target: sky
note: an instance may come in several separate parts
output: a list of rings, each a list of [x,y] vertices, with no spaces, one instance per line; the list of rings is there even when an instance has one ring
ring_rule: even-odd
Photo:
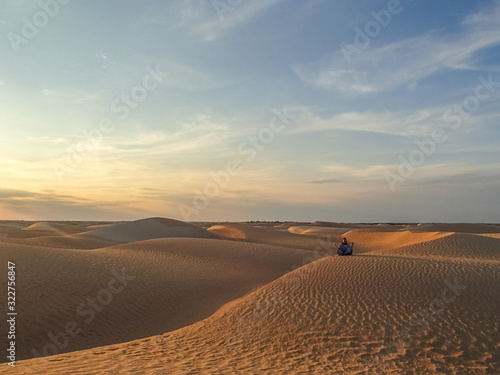
[[[129,220],[157,216],[189,221],[275,220],[361,222],[500,222],[500,105],[500,1],[494,0],[384,0],[210,0],[158,1],[106,0],[1,0],[0,11],[0,218],[6,220]]]

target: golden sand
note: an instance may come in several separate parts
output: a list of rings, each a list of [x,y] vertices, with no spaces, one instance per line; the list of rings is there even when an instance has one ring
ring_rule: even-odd
[[[471,225],[371,226],[313,225],[257,226],[249,224],[215,224],[208,229],[167,219],[155,218],[136,222],[88,228],[61,223],[41,223],[28,226],[0,225],[0,253],[4,262],[16,261],[19,322],[16,341],[18,360],[14,374],[298,374],[494,374],[500,372],[500,227]],[[343,235],[355,243],[354,256],[341,257],[334,255],[333,242],[338,243]],[[49,357],[32,358],[45,352]],[[43,235],[27,236],[20,231]]]

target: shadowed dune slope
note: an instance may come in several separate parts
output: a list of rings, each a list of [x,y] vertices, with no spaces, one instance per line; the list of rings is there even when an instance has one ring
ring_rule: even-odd
[[[3,228],[19,229],[23,229],[33,224],[33,222],[18,221],[0,220],[0,230]]]
[[[20,232],[21,232],[21,228],[13,227],[15,226],[0,225],[0,238],[3,238],[13,234],[13,233]]]
[[[301,248],[313,250],[321,246],[321,242],[317,238],[291,233],[285,230],[281,230],[270,227],[262,226],[255,226],[248,224],[225,224],[221,225],[214,225],[207,230],[221,237],[232,239],[239,239],[247,241],[273,244],[291,247]]]
[[[21,239],[17,238],[3,238],[1,242],[19,244],[40,247],[46,247],[64,249],[96,249],[116,245],[121,243],[119,242],[101,238],[81,235],[62,235],[60,236],[42,236],[30,238],[25,238]]]
[[[9,260],[17,264],[17,310],[22,317],[17,324],[17,336],[18,356],[22,358],[33,357],[32,348],[43,354],[54,354],[50,347],[43,352],[45,346],[51,344],[50,333],[64,342],[63,336],[57,336],[64,331],[67,323],[75,321],[81,332],[58,351],[71,351],[128,341],[177,329],[196,322],[209,316],[225,303],[243,295],[250,290],[279,277],[294,265],[299,264],[310,253],[300,250],[257,244],[240,243],[228,240],[174,238],[150,240],[96,250],[81,250],[55,249],[0,243],[0,252],[3,265]],[[7,321],[2,319],[1,329],[7,333]],[[7,290],[5,277],[0,286]]]
[[[17,239],[23,239],[39,237],[44,236],[52,236],[55,234],[54,231],[48,230],[29,230],[10,228],[1,228],[0,231],[3,234],[2,241],[5,237],[8,240],[12,239],[16,240]],[[66,234],[61,234],[64,235]]]
[[[493,253],[491,260],[453,260],[462,256],[455,247],[463,242],[450,243],[447,251],[442,241],[456,241],[449,236],[411,246],[413,258],[369,254],[347,257],[327,257],[293,271],[237,300],[228,303],[207,319],[175,331],[142,340],[62,355],[46,359],[35,359],[18,363],[20,369],[38,366],[47,374],[65,373],[80,374],[125,373],[164,374],[204,373],[233,374],[237,373],[296,374],[300,373],[335,374],[349,373],[356,374],[495,374],[500,367],[500,300],[498,256]],[[436,255],[443,251],[447,253],[441,259],[425,259],[430,246]],[[483,246],[496,246],[492,242]]]
[[[86,231],[86,228],[78,227],[70,225],[57,223],[47,222],[37,222],[22,230],[29,231],[42,231],[51,232],[62,235],[67,234],[73,234],[80,233]]]
[[[177,220],[162,218],[148,218],[130,222],[126,222],[89,231],[81,235],[88,236],[97,237],[109,240],[125,243],[140,241],[157,238],[181,237],[198,238],[218,238],[215,235],[200,227]]]

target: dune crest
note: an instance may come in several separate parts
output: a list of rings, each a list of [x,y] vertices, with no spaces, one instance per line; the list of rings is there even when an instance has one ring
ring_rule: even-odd
[[[222,237],[234,239],[245,239],[248,237],[247,233],[243,230],[235,226],[225,225],[214,225],[207,229],[209,231]]]

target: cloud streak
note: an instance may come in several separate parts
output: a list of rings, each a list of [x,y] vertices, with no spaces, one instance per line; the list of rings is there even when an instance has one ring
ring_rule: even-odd
[[[500,44],[500,3],[496,2],[493,10],[485,11],[468,16],[461,24],[461,29],[457,32],[445,34],[441,31],[431,31],[419,36],[377,47],[362,50],[359,55],[353,54],[350,64],[346,59],[342,51],[335,52],[332,57],[326,57],[316,62],[309,64],[292,64],[293,71],[307,84],[323,89],[357,93],[373,92],[390,90],[403,85],[408,85],[412,87],[415,83],[444,69],[475,69],[473,60],[480,51]]]

